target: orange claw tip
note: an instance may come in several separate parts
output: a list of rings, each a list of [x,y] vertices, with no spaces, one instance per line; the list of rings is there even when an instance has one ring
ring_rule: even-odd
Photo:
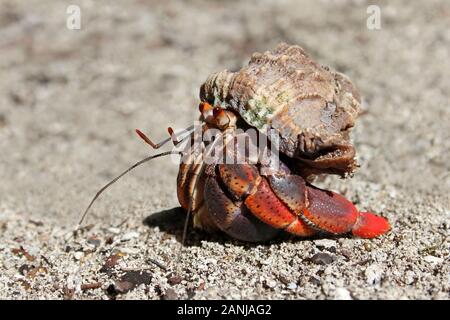
[[[388,221],[384,218],[380,216],[374,214],[370,212],[360,212],[359,215],[358,220],[354,226],[352,230],[353,235],[362,238],[373,238],[384,234],[389,231],[391,227]]]

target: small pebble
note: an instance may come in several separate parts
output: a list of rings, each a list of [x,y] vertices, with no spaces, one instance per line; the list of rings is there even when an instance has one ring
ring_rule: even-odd
[[[204,262],[206,264],[213,264],[213,265],[217,264],[217,260],[213,258],[207,258],[209,259],[205,259]]]
[[[230,295],[230,298],[234,300],[238,300],[242,299],[242,297],[240,293],[236,292],[232,292]]]
[[[325,239],[322,239],[314,241],[314,243],[318,248],[322,248],[329,249],[333,247],[336,247],[336,242],[335,240]]]
[[[171,285],[176,285],[181,283],[183,279],[181,279],[183,278],[177,275],[173,275],[168,278],[168,283]]]
[[[18,270],[21,275],[25,275],[30,271],[32,267],[31,266],[27,264],[24,264],[18,268]]]
[[[291,290],[295,290],[297,288],[297,284],[296,284],[292,282],[287,284],[287,289]]]
[[[115,227],[111,227],[107,229],[108,231],[114,234],[118,234],[120,233],[120,229]]]
[[[110,236],[106,238],[105,243],[105,244],[110,245],[114,242],[114,238],[111,236]]]
[[[410,270],[407,270],[404,276],[404,282],[409,285],[411,285],[415,282],[416,278],[416,276],[414,272]]]
[[[313,276],[312,275],[309,279],[309,282],[313,284],[318,286],[319,285],[321,284],[321,280],[320,279]]]
[[[207,277],[210,282],[214,282],[216,280],[216,276],[212,274],[211,275],[207,275],[209,276]]]
[[[109,291],[112,293],[117,294],[123,294],[133,289],[134,285],[130,282],[124,281],[116,281],[113,285],[109,287]]]
[[[281,274],[278,278],[283,284],[288,285],[290,282],[288,278],[282,275]]]
[[[194,298],[196,294],[195,290],[187,290],[187,299],[189,300]],[[178,295],[177,298],[171,299],[172,300],[178,299]]]
[[[89,238],[87,241],[87,243],[94,246],[95,247],[96,247],[100,246],[101,242],[101,240],[97,238],[91,237],[93,238]]]
[[[199,264],[198,266],[197,264],[197,270],[203,271],[207,271],[208,269],[207,265],[203,264]]]
[[[340,252],[340,254],[346,258],[349,259],[351,258],[352,254],[350,250],[343,248],[345,249],[341,249]]]
[[[318,253],[317,253],[311,257],[311,261],[316,264],[321,265],[326,265],[331,263],[334,261],[334,257],[332,255],[325,253],[320,252]]]
[[[383,272],[382,268],[379,265],[375,264],[371,264],[373,265],[368,266],[365,271],[366,281],[368,284],[372,285],[380,283],[382,276]]]
[[[266,286],[269,288],[275,288],[277,284],[277,282],[273,280],[267,280],[266,282]]]
[[[80,260],[84,255],[84,253],[79,251],[74,253],[74,257],[76,260]]]
[[[141,233],[134,231],[133,231],[125,233],[121,238],[121,241],[128,241],[134,238],[138,238],[140,234]]]
[[[423,259],[427,262],[431,264],[439,264],[443,263],[444,259],[437,257],[429,255],[427,257],[426,255]]]
[[[170,288],[166,290],[164,295],[162,296],[162,300],[177,300],[179,298],[177,293],[172,289]],[[195,295],[195,292],[194,293]]]
[[[142,284],[146,284],[146,285],[150,284],[152,278],[152,274],[146,271],[140,270],[132,270],[134,271],[129,271],[122,275],[120,279],[116,280],[114,283],[114,289],[116,293],[125,293],[132,290]]]
[[[339,300],[352,300],[352,298],[350,293],[346,288],[342,288],[336,288],[335,292],[334,299]]]
[[[120,250],[121,252],[129,255],[133,255],[137,254],[141,252],[141,250],[137,248],[121,248]]]

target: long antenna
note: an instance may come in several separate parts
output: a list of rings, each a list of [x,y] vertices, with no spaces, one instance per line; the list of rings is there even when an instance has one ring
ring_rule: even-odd
[[[168,155],[174,154],[183,155],[183,153],[178,151],[169,151],[147,157],[139,161],[133,165],[116,177],[109,182],[99,190],[89,204],[82,216],[78,224],[81,225],[83,222],[93,204],[96,200],[106,189],[117,181],[126,174],[135,168],[146,162],[156,158],[162,157]]]

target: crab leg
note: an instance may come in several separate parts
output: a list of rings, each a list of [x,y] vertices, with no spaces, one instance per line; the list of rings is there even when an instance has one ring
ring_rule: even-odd
[[[289,232],[299,236],[311,236],[317,232],[302,221],[299,215],[297,215],[286,206],[274,193],[265,179],[263,179],[259,185],[256,192],[246,198],[245,203],[247,207],[254,215],[267,224],[280,229],[284,229]]]
[[[352,229],[352,234],[358,237],[363,238],[373,238],[383,234],[389,231],[391,227],[389,223],[386,219],[375,214],[370,212],[359,212],[359,216],[357,221]]]
[[[356,236],[364,238],[370,238],[378,236],[388,231],[390,227],[388,222],[383,218],[367,212],[359,212],[352,203],[339,194],[317,188],[306,184],[305,180],[301,176],[285,173],[265,177],[260,175],[256,167],[248,164],[230,165],[221,164],[217,166],[217,173],[207,178],[204,197],[208,215],[217,227],[229,235],[242,240],[250,241],[260,241],[269,239],[276,234],[269,228],[283,230],[302,237],[313,235],[319,231],[334,234],[352,233]],[[252,219],[253,214],[257,219]]]
[[[370,212],[359,212],[353,204],[353,203],[337,193],[320,189],[312,186],[307,186],[307,192],[309,205],[303,212],[305,219],[321,229],[330,233],[339,234],[350,232],[357,237],[366,238],[371,238],[376,237],[385,233],[391,228],[387,220]]]
[[[194,190],[196,178],[200,175],[201,167],[201,163],[197,160],[202,155],[197,155],[191,152],[186,160],[186,161],[181,163],[177,179],[177,193],[179,201],[182,207],[186,210],[188,210],[190,201],[191,203],[191,210],[196,211],[200,206],[203,201],[203,195],[204,177],[203,175],[199,178],[203,180],[203,182],[198,184],[198,190]]]
[[[355,206],[341,195],[328,191],[323,190],[310,186],[306,186],[308,204],[303,211],[303,215],[305,219],[318,228],[327,232],[337,234],[347,233],[347,232],[351,231],[358,218],[358,212]]]
[[[387,220],[372,213],[366,212],[359,212],[352,202],[337,193],[320,189],[314,186],[306,185],[305,181],[300,176],[292,175],[275,175],[268,178],[271,188],[276,195],[294,212],[301,217],[306,224],[314,229],[334,234],[341,234],[350,232],[354,235],[363,238],[373,238],[385,233],[391,228]]]
[[[233,202],[224,192],[217,181],[214,177],[208,177],[205,186],[205,203],[210,217],[218,228],[230,236],[239,240],[251,242],[257,242],[269,240],[273,238],[278,234],[278,230],[258,219],[248,211],[241,201]]]
[[[216,226],[230,236],[241,240],[254,242],[268,240],[274,238],[281,229],[300,236],[309,236],[317,232],[313,229],[307,226],[302,220],[277,198],[270,188],[265,178],[260,176],[256,167],[248,164],[226,165],[220,164],[218,168],[217,176],[211,176],[207,178],[204,193],[205,204],[210,218],[214,221]],[[202,224],[206,224],[208,219],[203,219]]]

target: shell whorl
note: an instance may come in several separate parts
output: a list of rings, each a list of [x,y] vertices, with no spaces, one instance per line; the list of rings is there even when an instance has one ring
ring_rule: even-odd
[[[215,106],[220,106],[227,96],[232,85],[233,80],[236,75],[236,73],[225,70],[211,74],[207,79],[202,86],[200,90],[200,100],[208,102]]]

